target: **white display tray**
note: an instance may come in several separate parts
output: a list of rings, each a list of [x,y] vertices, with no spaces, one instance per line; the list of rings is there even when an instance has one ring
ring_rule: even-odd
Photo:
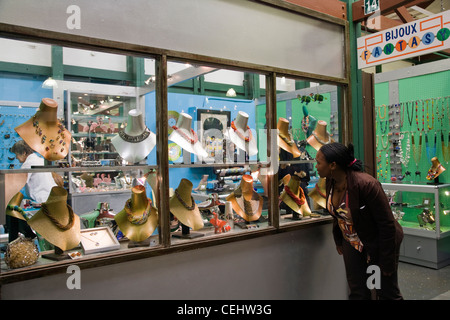
[[[85,229],[81,230],[81,244],[85,254],[89,254],[108,251],[120,249],[120,245],[117,239],[109,227],[99,227],[95,228]]]

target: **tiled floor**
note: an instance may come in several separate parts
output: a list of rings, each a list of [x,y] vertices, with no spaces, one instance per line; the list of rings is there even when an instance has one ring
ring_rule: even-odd
[[[399,286],[405,300],[450,300],[450,265],[438,270],[402,262],[400,262],[398,270]]]

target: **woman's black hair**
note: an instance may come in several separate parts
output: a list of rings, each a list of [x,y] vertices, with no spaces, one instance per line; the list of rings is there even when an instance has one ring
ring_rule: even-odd
[[[320,150],[328,163],[336,162],[339,167],[345,171],[349,170],[356,171],[363,171],[363,166],[362,162],[354,157],[354,147],[351,143],[347,146],[337,142],[333,142],[322,146]]]
[[[26,154],[27,156],[35,152],[34,151],[24,140],[19,140],[10,148],[10,152],[14,153],[17,155],[21,155]]]

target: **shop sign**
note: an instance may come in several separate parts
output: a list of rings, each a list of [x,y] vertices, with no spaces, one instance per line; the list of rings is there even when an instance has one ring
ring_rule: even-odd
[[[365,15],[367,15],[380,10],[379,0],[364,0],[364,11]]]
[[[444,50],[450,48],[450,10],[441,13],[396,27],[365,36],[357,39],[358,67],[360,69],[395,61]]]

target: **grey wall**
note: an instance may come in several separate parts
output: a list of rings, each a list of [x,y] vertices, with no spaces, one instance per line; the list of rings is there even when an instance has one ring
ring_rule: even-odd
[[[67,290],[66,282],[70,274],[61,274],[4,285],[1,289],[1,299],[183,299],[347,299],[347,291],[345,273],[342,258],[336,252],[331,233],[331,223],[301,230],[216,246],[101,267],[81,270],[81,290]]]
[[[0,22],[52,31],[154,47],[270,66],[342,78],[345,78],[344,61],[344,26],[339,25],[282,10],[251,1],[233,0],[163,0],[115,0],[112,7],[109,0],[48,0],[44,1],[26,0],[1,0],[0,5]],[[77,28],[69,27],[74,18],[79,22]],[[75,3],[79,10],[75,15],[71,9]]]

